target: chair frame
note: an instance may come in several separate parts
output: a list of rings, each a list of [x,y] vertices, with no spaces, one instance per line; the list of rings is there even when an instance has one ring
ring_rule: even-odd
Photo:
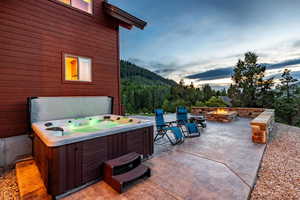
[[[161,139],[162,139],[166,136],[170,143],[173,145],[179,144],[184,142],[184,138],[185,136],[183,132],[182,136],[184,136],[179,140],[174,141],[176,142],[172,141],[172,140],[168,134],[168,131],[171,131],[171,129],[168,130],[168,128],[175,127],[179,127],[176,125],[177,126],[172,125],[177,122],[175,121],[171,121],[169,122],[164,122],[164,124],[162,125],[156,125],[156,134],[154,139],[154,143],[155,142]],[[181,128],[180,130],[182,131]]]
[[[176,119],[177,125],[182,131],[185,135],[185,137],[191,138],[194,137],[200,137],[201,135],[201,133],[197,124],[198,123],[192,122],[189,118],[188,120],[188,115],[186,112],[185,116],[186,114],[186,120],[182,119],[177,119],[179,118],[179,114],[180,114],[178,111],[179,108],[182,108],[187,109],[184,107],[177,107],[176,110],[176,115],[177,121]],[[193,134],[189,133],[189,130],[185,130],[183,128],[184,126],[187,129],[185,126],[186,126],[187,123],[194,123],[196,126],[198,130],[198,134]]]

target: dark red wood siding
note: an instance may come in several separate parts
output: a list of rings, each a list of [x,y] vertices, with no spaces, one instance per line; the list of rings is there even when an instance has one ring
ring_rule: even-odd
[[[119,82],[119,36],[118,23],[104,14],[102,7],[103,0],[94,0],[94,15],[90,15],[78,10],[70,8],[52,0],[1,0],[0,3],[0,138],[18,135],[25,134],[27,129],[26,116],[26,97],[32,96],[113,96],[115,100],[114,113],[119,114],[121,110],[120,105]],[[81,56],[91,57],[93,60],[93,84],[68,84],[62,82],[62,56],[63,52]]]

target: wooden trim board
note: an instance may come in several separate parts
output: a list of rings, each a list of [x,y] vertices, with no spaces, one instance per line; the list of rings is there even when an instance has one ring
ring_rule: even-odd
[[[48,200],[52,199],[50,195],[48,195],[46,188],[44,184],[37,166],[34,160],[25,160],[27,161],[18,162],[16,165],[16,173],[18,186],[20,194],[20,199],[23,200]]]

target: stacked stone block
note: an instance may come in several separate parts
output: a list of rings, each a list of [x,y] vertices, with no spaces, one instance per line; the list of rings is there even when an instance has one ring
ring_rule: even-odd
[[[252,135],[252,141],[255,143],[261,143],[266,144],[268,141],[269,136],[271,131],[272,131],[275,121],[274,120],[274,111],[272,110],[266,110],[257,117],[251,121]]]

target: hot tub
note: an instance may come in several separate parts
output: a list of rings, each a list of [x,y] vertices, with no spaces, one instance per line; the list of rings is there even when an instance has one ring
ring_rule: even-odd
[[[33,143],[33,150],[35,160],[49,194],[56,197],[75,191],[94,182],[103,178],[103,165],[105,161],[116,158],[131,152],[135,152],[147,157],[153,154],[153,122],[145,120],[130,118],[112,114],[113,108],[113,99],[110,97],[37,97],[35,98],[29,98],[29,111],[30,121],[34,136]]]

